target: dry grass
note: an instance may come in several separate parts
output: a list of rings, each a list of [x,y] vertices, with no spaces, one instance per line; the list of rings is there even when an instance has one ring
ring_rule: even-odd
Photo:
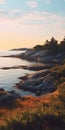
[[[36,127],[35,122],[38,123],[40,123],[40,119],[42,121],[44,121],[44,117],[49,116],[49,117],[52,116],[52,118],[55,117],[57,117],[53,119],[55,120],[56,118],[63,119],[61,120],[65,121],[64,115],[65,111],[64,106],[64,100],[63,100],[65,97],[65,87],[64,89],[65,83],[63,83],[63,84],[59,86],[58,90],[57,90],[54,92],[43,96],[37,97],[28,96],[26,97],[21,97],[21,98],[16,100],[16,107],[12,109],[1,108],[0,111],[0,130],[16,130],[12,127],[15,126],[15,121],[19,126],[19,122],[21,126],[21,123],[23,127],[24,125],[24,130],[28,130],[27,129],[25,129],[26,125],[27,127],[30,122],[32,126],[33,122],[34,122],[35,128],[34,130],[36,130],[37,125]],[[47,125],[48,123],[48,128],[50,128],[51,123],[50,125],[49,120],[48,118]],[[15,129],[18,130],[18,129],[19,128]],[[61,130],[61,128],[59,129],[60,130]],[[50,130],[52,130],[51,128]],[[42,129],[42,126],[41,127]],[[52,129],[52,126],[51,127]],[[58,130],[58,127],[57,129]]]

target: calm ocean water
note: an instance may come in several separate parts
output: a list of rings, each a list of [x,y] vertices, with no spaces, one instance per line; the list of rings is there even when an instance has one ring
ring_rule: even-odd
[[[19,90],[12,86],[16,85],[14,84],[20,81],[19,80],[18,77],[23,76],[28,73],[32,73],[33,71],[26,70],[22,69],[14,69],[4,70],[0,69],[0,88],[4,88],[4,89],[9,91],[14,90],[18,93],[22,95],[31,95],[29,94],[34,95],[32,93],[23,91],[24,90]],[[5,67],[10,67],[18,65],[29,65],[34,64],[32,62],[28,62],[28,61],[16,58],[11,58],[7,57],[9,58],[4,57],[0,57],[0,68]],[[13,54],[13,55],[18,54],[24,52],[22,51],[8,51],[0,50],[0,56],[10,55]]]

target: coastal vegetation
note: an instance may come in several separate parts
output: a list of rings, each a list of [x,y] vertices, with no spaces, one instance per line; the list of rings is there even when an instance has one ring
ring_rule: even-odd
[[[57,90],[53,93],[40,97],[22,97],[16,100],[15,104],[14,104],[11,109],[9,106],[5,106],[4,108],[0,108],[0,130],[30,130],[30,129],[33,130],[33,129],[36,130],[41,130],[39,129],[46,130],[64,130],[65,128],[65,108],[64,110],[65,102],[65,83],[63,83],[59,85]]]
[[[50,41],[47,40],[44,45],[37,45],[30,50],[28,50],[24,53],[16,56],[17,57],[32,61],[36,61],[40,63],[32,66],[23,66],[24,69],[28,69],[35,70],[36,72],[32,74],[28,74],[25,76],[20,78],[21,82],[17,83],[16,88],[25,90],[26,91],[31,91],[35,93],[37,95],[35,96],[29,96],[21,97],[23,96],[18,96],[13,92],[6,92],[5,90],[1,89],[0,90],[0,130],[65,130],[65,37],[60,43],[52,37]]]
[[[45,40],[47,41],[43,44],[45,45],[37,45],[34,47],[32,48],[35,50],[47,50],[47,53],[50,54],[55,54],[60,53],[65,51],[65,36],[63,39],[59,44],[58,42],[53,36],[49,42],[49,40]]]

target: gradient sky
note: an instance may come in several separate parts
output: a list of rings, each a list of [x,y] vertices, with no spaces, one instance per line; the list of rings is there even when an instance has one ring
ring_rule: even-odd
[[[48,39],[48,40],[53,36],[58,40],[62,40],[64,38],[65,34],[65,0],[0,0],[0,49],[6,49],[22,47],[32,47],[37,44],[43,44],[46,39]]]

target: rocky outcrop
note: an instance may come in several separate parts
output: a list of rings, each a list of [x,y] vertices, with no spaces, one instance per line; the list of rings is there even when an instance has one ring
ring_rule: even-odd
[[[25,69],[37,71],[41,70],[50,69],[55,65],[53,64],[46,64],[36,63],[38,64],[34,64],[30,66],[23,66],[23,69]]]
[[[30,49],[32,50],[29,50],[24,53],[17,55],[17,57],[31,61],[42,62],[40,63],[50,64],[48,63],[53,64],[51,63],[55,64],[53,63],[58,64],[62,64],[64,59],[65,59],[65,53],[64,52],[52,55],[48,54],[46,50],[42,50],[38,51],[39,50]]]
[[[52,68],[54,65],[55,64],[46,64],[36,63],[38,64],[34,64],[30,66],[24,66],[26,65],[23,66],[21,65],[9,67],[4,67],[0,68],[1,69],[5,70],[12,69],[24,69],[37,71],[41,70],[48,69]]]
[[[25,51],[27,52],[20,54],[22,55],[18,55],[19,57],[30,61],[34,61],[39,62],[48,63],[52,61],[52,57],[48,56],[45,51],[39,51],[32,50],[28,51]]]
[[[13,107],[11,106],[15,104],[15,100],[20,96],[14,92],[16,91],[13,91],[9,92],[1,88],[0,89],[0,107],[4,107],[2,106],[9,107]]]
[[[55,91],[57,89],[55,85],[55,75],[52,75],[51,71],[49,70],[44,70],[46,71],[42,70],[40,71],[39,71],[33,74],[28,74],[27,76],[21,77],[20,76],[21,81],[20,82],[16,84],[16,86],[18,89],[22,89],[26,91],[30,91],[33,92],[38,96],[46,93]]]

